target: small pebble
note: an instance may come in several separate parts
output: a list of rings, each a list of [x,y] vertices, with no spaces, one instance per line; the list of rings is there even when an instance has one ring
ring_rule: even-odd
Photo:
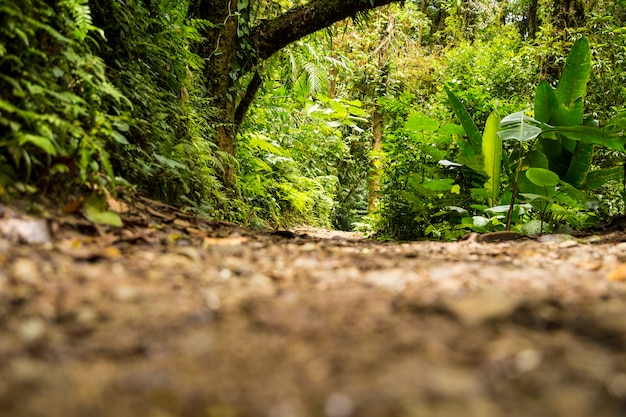
[[[327,417],[348,417],[352,415],[354,410],[354,406],[352,401],[349,396],[342,393],[333,393],[326,399],[324,410]]]
[[[45,322],[41,319],[37,318],[31,318],[22,323],[18,331],[19,336],[22,341],[26,343],[34,343],[40,340],[45,336],[46,330],[46,326]]]
[[[35,284],[40,276],[38,267],[35,262],[27,258],[19,258],[13,263],[12,268],[12,272],[14,277],[19,281],[31,284]]]

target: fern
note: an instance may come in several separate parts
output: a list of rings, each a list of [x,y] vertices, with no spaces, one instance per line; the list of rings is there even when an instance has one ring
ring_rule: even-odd
[[[61,0],[58,5],[66,8],[72,16],[74,20],[74,28],[73,33],[76,39],[81,42],[85,39],[89,32],[93,27],[91,11],[88,5],[88,0]]]

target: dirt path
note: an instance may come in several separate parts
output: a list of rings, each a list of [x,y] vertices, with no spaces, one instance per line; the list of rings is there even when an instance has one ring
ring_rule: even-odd
[[[316,231],[254,233],[221,223],[197,220],[147,200],[124,215],[124,229],[97,228],[73,215],[51,214],[52,242],[34,245],[15,243],[16,233],[0,236],[0,416],[91,417],[222,417],[255,416],[281,417],[422,416],[459,417],[626,416],[626,244],[621,233],[575,240],[552,235],[543,239],[485,243],[472,239],[457,243],[382,244],[344,235],[322,236]],[[5,212],[4,219],[19,217]]]

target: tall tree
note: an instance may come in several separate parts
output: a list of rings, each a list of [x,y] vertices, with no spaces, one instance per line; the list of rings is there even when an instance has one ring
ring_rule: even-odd
[[[259,70],[261,62],[288,45],[308,35],[360,12],[391,3],[398,0],[313,0],[304,5],[295,7],[269,20],[261,20],[257,25],[253,25],[250,18],[254,0],[191,0],[188,13],[191,18],[201,19],[208,22],[203,35],[205,39],[199,47],[199,53],[207,59],[204,76],[207,93],[221,113],[217,122],[217,142],[219,149],[227,155],[233,156],[235,151],[235,137],[250,104],[261,85],[262,80]],[[234,185],[234,170],[230,166],[225,175],[226,185]]]

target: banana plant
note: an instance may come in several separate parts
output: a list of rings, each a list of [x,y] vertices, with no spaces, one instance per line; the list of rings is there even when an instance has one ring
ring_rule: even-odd
[[[448,96],[450,105],[465,131],[469,141],[460,143],[461,153],[458,161],[466,165],[476,171],[487,175],[488,179],[484,186],[489,195],[488,201],[491,207],[496,205],[500,191],[502,159],[502,140],[497,133],[500,125],[500,118],[497,112],[492,112],[488,118],[482,135],[466,108],[456,96],[455,96],[446,85],[445,89]]]
[[[513,186],[513,190],[507,223],[507,231],[510,226],[510,220],[518,187],[522,188],[522,194],[532,194],[532,188],[537,186],[537,174],[536,181],[519,182],[523,162],[525,162],[527,178],[529,172],[553,173],[551,183],[555,177],[577,189],[591,189],[609,178],[613,178],[620,173],[613,169],[602,170],[588,177],[592,162],[595,146],[600,146],[624,152],[625,138],[623,129],[619,129],[620,122],[611,123],[604,129],[597,128],[593,120],[584,118],[584,100],[590,75],[590,62],[591,54],[589,44],[585,38],[581,38],[574,44],[568,57],[561,77],[555,90],[547,81],[543,81],[537,86],[534,105],[534,119],[522,112],[514,113],[502,119],[498,135],[504,140],[517,140],[521,143],[537,139],[532,146],[535,158],[520,157]]]
[[[515,113],[505,118],[501,124],[499,134],[504,140],[509,139],[526,140],[521,134],[529,134],[538,138],[537,149],[544,154],[548,162],[548,168],[559,176],[564,181],[579,189],[584,188],[591,165],[595,147],[600,146],[624,152],[625,138],[623,129],[617,129],[612,124],[602,129],[596,127],[594,119],[584,119],[584,100],[590,75],[590,64],[591,54],[589,44],[585,38],[581,38],[574,44],[568,57],[561,77],[555,90],[547,81],[543,81],[537,86],[534,105],[534,118],[522,117],[522,113]],[[598,179],[597,174],[594,179]]]
[[[524,111],[511,114],[501,120],[495,115],[490,116],[482,136],[466,109],[454,94],[446,87],[450,104],[466,132],[469,141],[461,145],[461,156],[465,161],[459,160],[477,171],[481,169],[490,179],[484,186],[490,191],[490,204],[494,205],[499,192],[502,157],[502,140],[513,140],[519,142],[517,164],[512,174],[512,189],[506,227],[509,230],[518,191],[528,195],[533,194],[537,181],[526,181],[528,168],[541,169],[532,173],[551,171],[558,177],[562,184],[570,184],[573,188],[590,190],[602,185],[608,180],[624,178],[624,169],[616,167],[590,172],[595,147],[599,146],[624,152],[626,141],[626,114],[620,114],[603,129],[597,127],[594,120],[584,118],[584,104],[591,67],[591,55],[589,43],[584,37],[574,43],[556,89],[544,80],[537,86],[534,104],[534,117],[530,117]],[[499,120],[499,127],[494,126],[495,120]]]

